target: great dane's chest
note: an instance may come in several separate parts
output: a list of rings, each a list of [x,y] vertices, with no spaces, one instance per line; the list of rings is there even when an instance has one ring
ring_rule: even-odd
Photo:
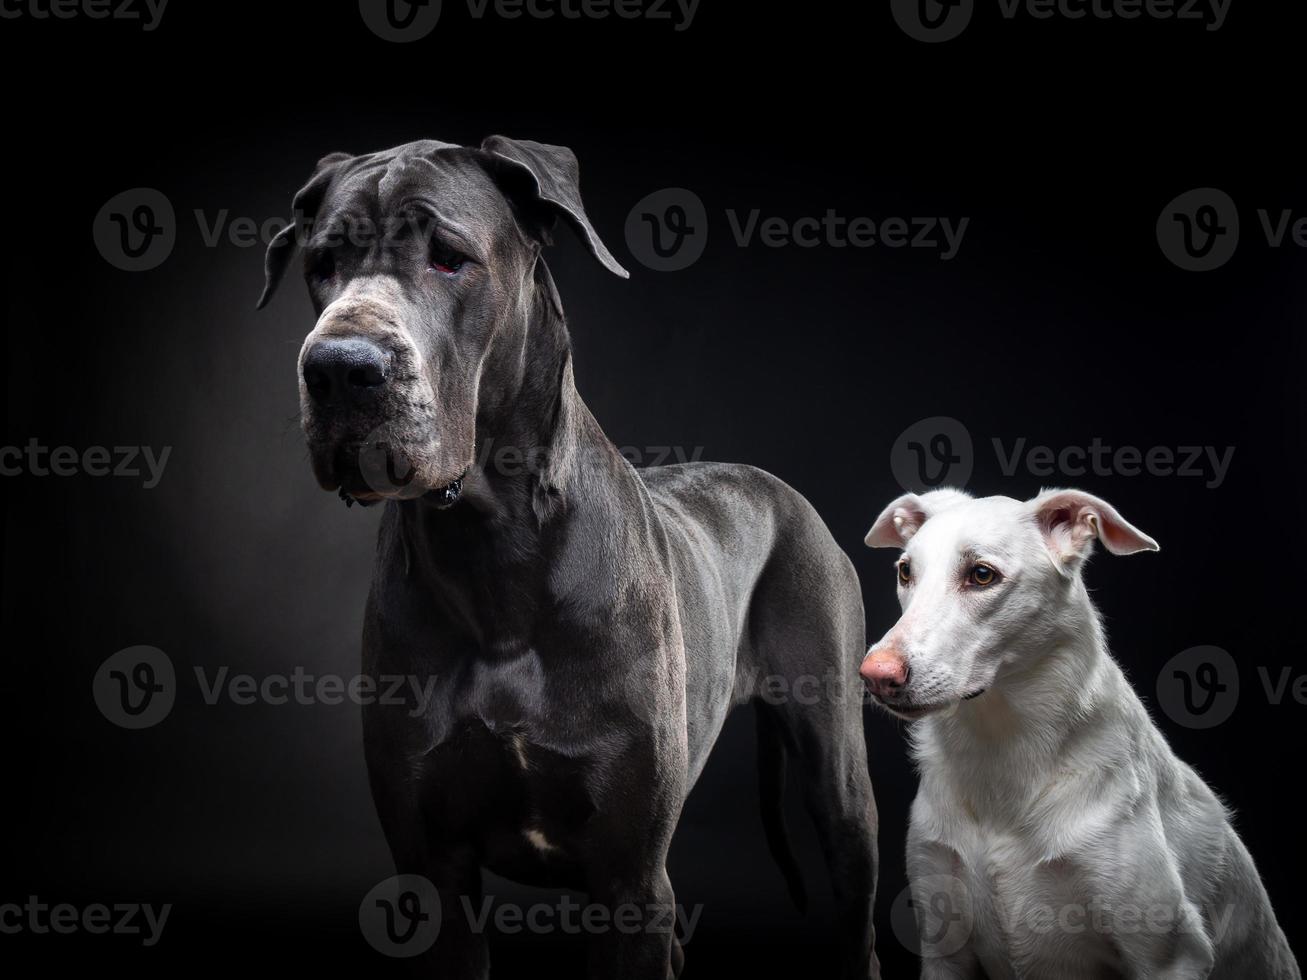
[[[480,863],[501,875],[529,883],[571,884],[583,862],[585,826],[596,808],[589,789],[591,765],[585,759],[571,758],[531,742],[525,729],[492,727],[481,721],[468,720],[458,724],[447,739],[426,753],[421,762],[422,810],[429,833],[447,842],[460,842],[477,853]]]
[[[437,683],[428,714],[411,719],[399,750],[407,760],[406,770],[419,775],[422,817],[429,835],[471,849],[480,863],[502,876],[529,883],[575,885],[586,856],[586,828],[597,807],[595,786],[601,778],[605,744],[571,736],[584,707],[568,703],[566,672],[546,670],[536,652],[528,651],[520,656],[499,661],[468,657],[453,674]]]
[[[599,848],[613,845],[614,828],[595,831],[595,819],[613,813],[613,798],[627,799],[649,783],[656,757],[685,732],[685,712],[673,695],[683,673],[673,670],[674,610],[672,593],[636,589],[636,599],[558,594],[554,586],[531,595],[529,623],[503,621],[465,598],[461,590],[430,593],[394,576],[394,563],[387,563],[374,590],[364,642],[366,663],[373,672],[418,672],[432,691],[419,712],[375,711],[364,725],[374,782],[411,798],[417,776],[423,832],[502,876],[529,883],[574,885]],[[612,578],[594,579],[607,589]]]

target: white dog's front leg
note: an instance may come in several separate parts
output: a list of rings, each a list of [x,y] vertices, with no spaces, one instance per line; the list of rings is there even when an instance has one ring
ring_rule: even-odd
[[[938,844],[912,840],[910,835],[908,850],[908,870],[914,915],[916,922],[922,960],[921,980],[981,980],[985,975],[976,956],[973,945],[976,914],[973,898],[964,882],[955,874],[955,856],[952,851]]]
[[[1215,951],[1200,910],[1185,892],[1179,869],[1156,813],[1145,813],[1124,828],[1121,834],[1118,854],[1103,879],[1110,881],[1099,915],[1126,964],[1129,976],[1154,980],[1207,980],[1215,965]]]
[[[1132,975],[1151,980],[1208,980],[1214,967],[1214,948],[1204,932],[1201,917],[1196,908],[1187,902],[1179,906],[1179,917],[1183,923],[1178,932],[1160,932],[1132,936],[1129,943],[1123,943],[1121,948],[1134,968]]]

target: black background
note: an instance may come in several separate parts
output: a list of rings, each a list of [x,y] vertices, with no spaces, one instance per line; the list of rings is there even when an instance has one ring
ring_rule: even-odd
[[[1235,655],[1244,687],[1232,719],[1209,731],[1190,730],[1153,711],[1172,743],[1231,803],[1294,947],[1307,950],[1299,794],[1304,705],[1268,703],[1257,669],[1302,668],[1303,249],[1266,247],[1255,209],[1307,211],[1301,152],[1301,25],[1283,5],[1234,1],[1221,31],[1175,22],[1005,19],[985,1],[960,39],[929,46],[906,37],[884,3],[771,6],[705,0],[688,31],[664,22],[475,19],[451,1],[430,38],[398,46],[368,33],[354,3],[173,3],[153,33],[123,21],[4,19],[7,380],[3,444],[173,446],[164,480],[4,477],[2,728],[6,745],[2,901],[175,903],[158,948],[128,936],[0,936],[0,956],[128,968],[148,977],[175,970],[356,968],[398,974],[356,931],[359,898],[392,869],[366,790],[357,707],[204,705],[190,671],[353,673],[378,512],[346,509],[314,486],[296,423],[295,353],[313,318],[297,282],[258,315],[262,248],[204,244],[193,213],[282,219],[317,157],[428,137],[471,144],[494,132],[571,146],[580,158],[588,212],[633,279],[611,278],[566,234],[549,256],[573,326],[579,390],[615,442],[762,465],[809,496],[863,578],[869,634],[878,637],[897,616],[888,555],[861,547],[869,521],[897,493],[890,448],[908,424],[938,414],[964,421],[976,444],[972,492],[1031,496],[1042,484],[1074,484],[1106,497],[1162,544],[1161,554],[1095,562],[1088,574],[1120,660],[1150,704],[1162,664],[1186,647],[1214,643]],[[828,905],[796,914],[766,853],[757,814],[751,720],[734,716],[685,812],[670,863],[680,902],[705,905],[686,976],[797,972],[826,955]],[[966,239],[952,262],[922,250],[736,247],[724,212],[771,215],[970,216]],[[1004,475],[990,442],[1237,447],[1228,478],[1218,489],[1184,477]],[[916,975],[914,962],[889,926],[889,907],[905,885],[901,853],[913,780],[899,723],[869,711],[866,729],[881,816],[880,952],[889,977]],[[137,643],[166,650],[184,680],[176,708],[157,728],[131,733],[107,723],[90,699],[91,677],[108,654]],[[1203,185],[1222,188],[1239,203],[1244,235],[1233,261],[1213,273],[1183,273],[1160,253],[1153,227],[1168,200]],[[622,239],[627,212],[646,193],[679,185],[704,199],[712,228],[704,257],[684,272],[657,273],[638,264]],[[157,270],[125,274],[104,261],[91,240],[92,219],[109,197],[135,186],[161,189],[178,212],[178,246]],[[504,975],[567,973],[580,959],[576,939],[503,937],[494,947]],[[814,892],[824,889],[811,830],[793,820]]]

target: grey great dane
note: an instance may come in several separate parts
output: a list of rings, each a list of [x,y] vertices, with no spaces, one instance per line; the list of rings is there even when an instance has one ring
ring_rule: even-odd
[[[326,156],[293,201],[297,219],[269,245],[263,306],[282,279],[298,242],[317,319],[298,358],[302,419],[316,480],[350,502],[385,502],[363,637],[364,673],[415,677],[435,691],[422,712],[380,703],[364,709],[365,752],[375,804],[398,870],[433,882],[445,914],[425,961],[444,980],[488,976],[486,937],[458,909],[479,901],[483,868],[524,883],[581,889],[600,907],[648,910],[648,927],[599,930],[588,940],[589,975],[596,980],[662,980],[680,975],[685,955],[668,927],[675,901],[665,864],[679,814],[733,705],[757,704],[760,781],[768,843],[801,907],[805,892],[781,816],[786,760],[793,756],[833,881],[840,976],[878,977],[872,917],[877,865],[877,816],[867,765],[857,667],[865,652],[863,608],[855,571],[811,506],[782,481],[749,466],[702,463],[635,469],[610,442],[578,394],[561,300],[540,252],[561,217],[608,271],[628,275],[600,240],[581,205],[576,158],[565,148],[492,136],[477,148],[423,140],[374,154]]]

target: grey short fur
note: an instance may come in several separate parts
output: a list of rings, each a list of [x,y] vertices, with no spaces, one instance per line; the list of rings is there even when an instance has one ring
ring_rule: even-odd
[[[439,890],[447,914],[427,960],[443,980],[484,977],[489,969],[485,938],[451,910],[480,891],[482,867],[516,880],[584,888],[597,903],[668,907],[675,901],[664,863],[680,812],[732,707],[757,702],[764,819],[770,844],[799,903],[804,890],[784,833],[781,800],[786,758],[793,756],[835,885],[839,976],[879,977],[873,933],[877,815],[867,768],[857,667],[865,651],[863,609],[855,571],[809,503],[781,481],[750,466],[700,463],[635,470],[611,444],[577,392],[561,301],[540,252],[561,216],[609,271],[627,275],[599,239],[581,205],[575,156],[564,148],[492,136],[476,149],[423,140],[376,154],[327,156],[294,201],[302,221],[271,244],[263,305],[284,275],[298,233],[304,234],[306,276],[319,319],[300,355],[303,422],[316,475],[324,487],[361,502],[386,501],[363,641],[364,671],[434,679],[435,693],[423,715],[384,705],[365,708],[365,749],[376,806],[399,871],[428,876]],[[591,937],[589,975],[597,980],[666,980],[679,974],[684,956],[673,936],[651,929]],[[758,700],[768,677],[817,679],[819,697]],[[491,448],[513,447],[530,465],[503,468]],[[379,487],[367,455],[395,480]],[[368,242],[348,228],[393,231]]]

